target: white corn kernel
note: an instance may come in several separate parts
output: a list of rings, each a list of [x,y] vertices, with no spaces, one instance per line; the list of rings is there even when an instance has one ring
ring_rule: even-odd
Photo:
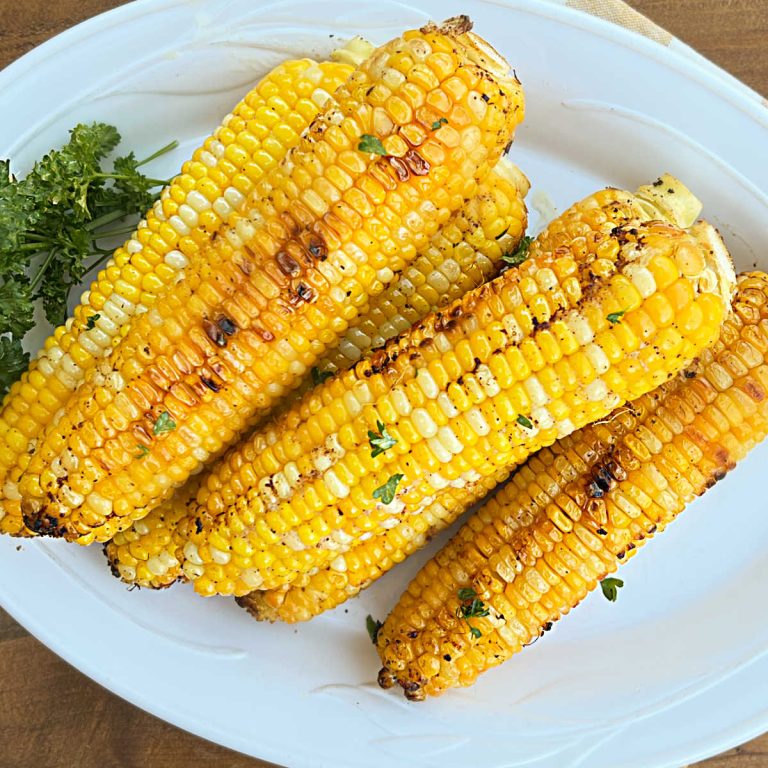
[[[187,541],[184,546],[183,551],[185,560],[196,565],[202,565],[203,562],[199,554],[198,548],[196,544],[190,541]]]
[[[239,579],[249,588],[252,590],[258,589],[263,583],[263,576],[259,573],[257,569],[246,569],[240,573]]]
[[[415,428],[423,438],[429,438],[433,437],[437,434],[438,428],[434,421],[426,409],[422,408],[415,408],[411,415],[411,419]]]
[[[350,491],[349,487],[341,481],[332,468],[324,473],[323,477],[324,483],[329,492],[338,498],[345,498],[349,495]]]
[[[531,375],[522,383],[534,407],[546,405],[549,401],[546,392],[539,379],[535,375]]]
[[[637,263],[630,263],[622,270],[624,274],[632,282],[634,286],[641,294],[643,298],[648,298],[656,292],[656,286],[655,279],[652,273],[648,268]]]
[[[229,552],[225,552],[213,546],[209,545],[209,549],[211,556],[212,560],[216,563],[221,565],[225,565],[229,563],[231,559],[231,555]]]
[[[206,197],[196,190],[192,190],[187,194],[186,203],[199,213],[209,209],[211,207],[211,203]]]
[[[473,407],[465,413],[465,418],[469,426],[480,436],[484,436],[490,433],[490,427],[481,411],[477,407]]]

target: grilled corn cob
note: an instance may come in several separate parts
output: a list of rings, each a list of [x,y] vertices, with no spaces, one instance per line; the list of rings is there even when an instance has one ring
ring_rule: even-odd
[[[455,217],[433,237],[429,246],[384,292],[375,298],[345,334],[340,347],[332,349],[318,365],[318,370],[324,372],[347,368],[372,347],[380,345],[432,311],[444,306],[497,273],[503,265],[502,255],[515,252],[525,230],[527,221],[524,197],[528,190],[528,182],[524,175],[506,160],[502,160],[480,186],[479,191]],[[104,550],[114,572],[128,583],[154,588],[166,587],[181,577],[181,552],[186,541],[186,528],[178,525],[185,513],[183,501],[197,493],[197,479],[171,499],[123,532],[118,532]]]
[[[537,454],[514,475],[510,483],[465,524],[455,537],[417,574],[380,630],[376,642],[384,666],[378,679],[386,687],[398,682],[411,700],[438,694],[451,687],[472,685],[478,674],[505,661],[576,605],[633,551],[675,519],[687,504],[723,477],[748,451],[768,435],[768,274],[754,273],[740,276],[732,312],[713,348],[703,351],[698,362],[679,377]],[[465,619],[467,599],[477,599],[489,615]]]
[[[714,340],[729,307],[734,274],[723,243],[711,225],[701,224],[688,233],[667,223],[639,221],[575,239],[571,248],[534,257],[419,324],[354,367],[319,386],[297,406],[235,450],[214,468],[189,511],[198,528],[185,548],[185,573],[201,594],[243,594],[255,588],[272,589],[333,561],[357,542],[422,511],[449,486],[458,487],[525,459],[531,452],[608,413],[621,402],[657,387]],[[384,424],[395,444],[378,452],[371,435]]]
[[[337,105],[321,114],[286,160],[258,182],[250,200],[250,213],[206,249],[205,260],[146,314],[137,318],[108,360],[100,363],[33,456],[20,484],[28,527],[86,543],[105,540],[143,516],[239,434],[255,413],[268,409],[340,335],[370,297],[380,292],[485,178],[511,140],[522,111],[522,91],[505,62],[469,30],[467,18],[407,33],[382,47],[361,65],[337,92]]]
[[[35,444],[99,357],[108,352],[132,317],[153,305],[162,291],[179,277],[190,259],[194,260],[209,240],[229,219],[232,211],[240,210],[260,177],[283,158],[337,88],[346,80],[355,65],[370,55],[373,46],[357,38],[332,56],[346,61],[315,63],[310,58],[283,63],[261,80],[183,166],[182,171],[163,192],[159,201],[140,223],[132,238],[120,247],[90,287],[66,324],[56,329],[21,380],[14,385],[4,401],[0,415],[0,532],[27,536],[22,520],[18,482]]]
[[[394,528],[355,546],[334,563],[334,568],[328,566],[310,574],[302,575],[288,585],[281,588],[264,592],[254,592],[238,601],[257,618],[291,622],[307,620],[321,612],[334,607],[360,591],[398,562],[420,547],[430,535],[443,529],[494,486],[486,480],[486,484],[475,488],[471,482],[466,489],[447,489],[423,515],[426,521],[420,519],[417,527],[409,517]],[[666,174],[653,185],[640,188],[635,195],[612,190],[604,190],[579,203],[552,224],[537,239],[532,248],[534,254],[564,246],[578,234],[584,235],[583,224],[587,222],[592,228],[607,231],[633,217],[664,215],[683,227],[691,225],[700,212],[700,203],[676,180]],[[505,467],[494,480],[498,483],[507,476],[511,467]],[[429,526],[426,536],[422,529],[425,525]]]

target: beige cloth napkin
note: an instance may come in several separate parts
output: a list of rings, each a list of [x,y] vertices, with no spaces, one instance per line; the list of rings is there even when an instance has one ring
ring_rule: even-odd
[[[706,58],[621,0],[545,0],[553,4],[566,6],[601,18],[644,36],[694,61],[698,66],[707,70],[710,74],[738,90],[768,109],[768,101],[743,83]]]

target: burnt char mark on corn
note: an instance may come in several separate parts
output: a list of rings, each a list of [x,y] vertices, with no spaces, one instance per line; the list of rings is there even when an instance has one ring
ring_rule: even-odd
[[[218,347],[225,347],[227,343],[224,331],[216,324],[207,319],[203,319],[202,323],[202,327],[207,337]]]

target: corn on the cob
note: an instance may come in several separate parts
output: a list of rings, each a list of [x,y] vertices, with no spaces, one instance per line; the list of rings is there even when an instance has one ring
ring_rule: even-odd
[[[327,565],[361,539],[417,514],[450,486],[457,487],[521,461],[531,452],[608,413],[624,399],[636,397],[662,383],[715,339],[729,306],[734,277],[726,249],[713,227],[704,223],[688,233],[664,222],[638,222],[577,238],[572,253],[563,247],[533,259],[469,294],[442,313],[435,314],[348,371],[324,383],[272,425],[235,450],[213,470],[189,511],[202,530],[191,533],[184,570],[201,594],[243,594],[256,588],[269,589],[291,582],[298,574]],[[379,456],[368,433],[378,430],[383,423],[397,442]]]
[[[377,645],[384,666],[379,679],[385,687],[399,682],[411,700],[438,694],[451,687],[472,685],[478,674],[505,661],[576,605],[633,551],[675,519],[686,505],[716,482],[768,434],[768,274],[754,273],[740,276],[732,313],[723,326],[719,340],[684,374],[536,455],[514,475],[510,483],[472,517],[444,549],[419,572],[379,631]],[[461,589],[486,609],[490,614],[465,620]]]
[[[491,489],[492,483],[479,488],[447,489],[423,515],[426,519],[416,528],[409,517],[396,527],[357,545],[334,562],[334,568],[326,567],[314,573],[301,575],[287,586],[264,592],[254,592],[238,601],[257,618],[291,622],[308,620],[319,613],[334,607],[360,591],[398,562],[420,547],[429,535],[440,531]],[[581,202],[553,223],[537,239],[532,248],[534,254],[564,246],[578,234],[584,234],[579,225],[588,221],[593,229],[605,231],[626,222],[626,218],[658,215],[663,208],[667,216],[683,226],[691,225],[700,211],[700,203],[676,180],[666,175],[652,186],[641,187],[635,195],[610,190],[600,192]],[[505,467],[495,480],[500,483],[509,473],[511,467]],[[429,525],[426,536],[420,526]]]
[[[434,236],[426,251],[404,270],[396,282],[371,301],[370,305],[348,329],[339,348],[333,348],[317,366],[320,371],[344,370],[371,348],[380,345],[431,312],[445,306],[468,290],[498,273],[504,263],[501,256],[515,251],[525,230],[527,221],[524,197],[528,190],[528,182],[524,175],[506,160],[502,160],[480,186],[478,192],[454,218]],[[128,583],[151,588],[166,587],[181,577],[181,563],[187,528],[179,524],[185,514],[184,501],[197,493],[198,483],[196,479],[171,499],[126,530],[117,534],[104,549],[112,569]]]
[[[179,277],[190,259],[195,260],[208,240],[228,222],[232,211],[240,210],[262,174],[282,160],[336,89],[373,50],[371,45],[357,38],[333,55],[346,63],[331,61],[318,64],[307,58],[283,63],[261,80],[183,166],[181,172],[162,193],[160,200],[99,274],[66,324],[56,329],[20,381],[13,386],[0,411],[0,533],[25,536],[30,532],[23,526],[18,482],[35,444],[99,357],[108,352],[134,314],[145,311],[155,303],[159,294]]]
[[[255,413],[268,409],[342,333],[370,296],[380,293],[495,166],[522,113],[522,91],[505,63],[459,19],[444,26],[412,31],[382,47],[350,76],[337,93],[338,104],[314,120],[309,133],[280,166],[268,172],[252,193],[249,214],[206,249],[205,260],[146,314],[134,319],[127,334],[108,359],[99,363],[33,456],[20,483],[28,527],[86,543],[105,540],[143,516],[238,435]]]

